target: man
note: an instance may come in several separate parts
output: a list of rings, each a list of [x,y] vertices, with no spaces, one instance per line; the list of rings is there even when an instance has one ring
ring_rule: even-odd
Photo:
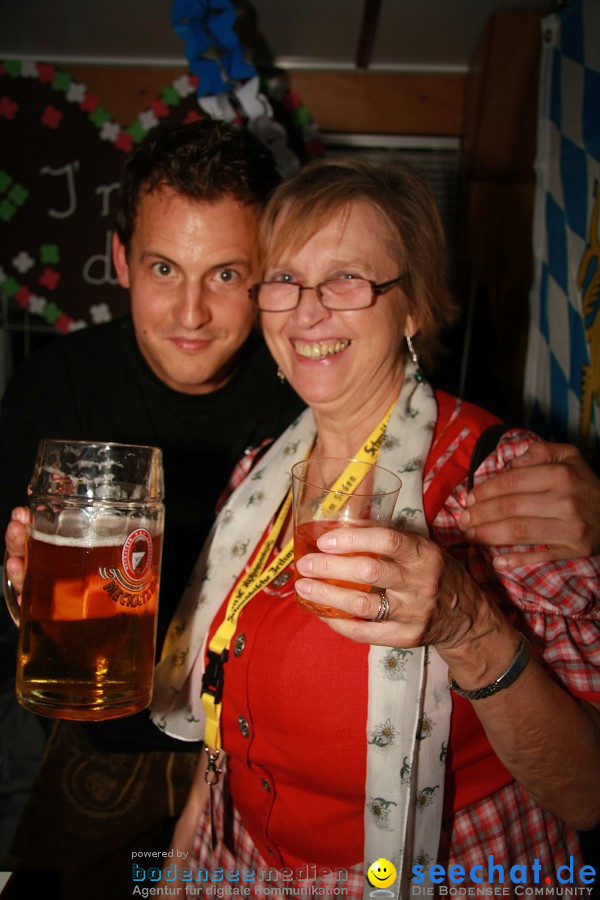
[[[46,345],[15,373],[3,400],[0,428],[0,457],[4,472],[11,472],[0,487],[0,513],[4,528],[13,507],[24,503],[38,441],[42,437],[100,440],[157,445],[163,447],[166,491],[166,522],[159,608],[158,647],[213,519],[216,504],[234,466],[246,449],[278,434],[302,408],[297,396],[278,381],[270,356],[253,331],[254,313],[247,291],[256,274],[254,237],[260,208],[279,179],[270,152],[246,131],[209,120],[152,133],[125,164],[112,251],[119,282],[130,294],[131,318],[84,330]],[[195,766],[195,747],[165,738],[144,713],[104,723],[59,723],[53,732],[44,761],[5,865],[16,870],[19,896],[109,899],[131,896],[132,853],[165,850]]]
[[[156,444],[164,450],[167,512],[159,610],[159,644],[213,518],[215,504],[234,465],[248,447],[278,434],[301,408],[298,398],[278,381],[265,349],[252,334],[253,312],[246,290],[255,278],[254,233],[260,207],[278,179],[269,153],[244,131],[209,121],[151,134],[125,165],[113,250],[119,282],[131,293],[131,319],[95,327],[59,340],[40,351],[16,373],[4,397],[0,427],[0,458],[5,474],[0,490],[0,515],[8,522],[11,508],[23,503],[39,437],[59,437]],[[159,852],[167,848],[173,824],[183,804],[196,761],[195,748],[166,739],[143,715],[84,726],[61,722],[56,729],[5,866],[17,869],[19,895],[101,900],[131,897],[131,854]],[[487,529],[482,539],[497,540],[494,528],[524,527],[517,482],[470,508],[470,527]],[[552,446],[525,487],[525,504],[530,503],[531,491],[543,493],[555,480]],[[10,552],[23,536],[22,524],[15,520],[6,531]],[[511,518],[493,506],[512,498]],[[12,559],[7,570],[14,577],[21,563]],[[534,518],[536,533],[551,526]],[[581,482],[581,466],[571,469]],[[566,496],[576,491],[567,483]],[[523,514],[533,517],[530,504]]]

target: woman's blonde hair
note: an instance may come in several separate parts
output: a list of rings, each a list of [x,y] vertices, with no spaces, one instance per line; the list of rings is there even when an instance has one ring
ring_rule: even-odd
[[[439,352],[439,332],[455,319],[457,307],[446,285],[446,261],[445,236],[435,201],[425,178],[413,168],[403,163],[394,161],[377,163],[351,157],[322,159],[308,164],[276,188],[265,208],[259,232],[264,267],[276,261],[285,250],[286,255],[303,246],[306,241],[335,215],[353,202],[363,202],[371,205],[381,216],[384,227],[382,237],[388,249],[398,260],[398,274],[406,277],[401,286],[409,300],[409,311],[419,323],[419,332],[413,342],[422,367],[430,370]]]

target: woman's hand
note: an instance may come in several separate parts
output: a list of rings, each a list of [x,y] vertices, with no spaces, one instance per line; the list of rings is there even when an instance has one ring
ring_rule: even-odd
[[[516,633],[492,601],[481,590],[461,564],[446,554],[440,546],[419,534],[378,527],[366,528],[340,528],[319,537],[318,546],[322,553],[307,554],[297,562],[297,573],[303,576],[294,586],[301,596],[311,601],[343,610],[355,618],[326,620],[333,629],[359,642],[406,648],[432,644],[453,668],[458,666],[464,678],[481,678],[483,683],[494,662],[487,651],[481,654],[476,648],[479,642],[493,634],[496,651],[493,655],[501,662],[510,657],[518,641]],[[380,607],[380,590],[385,590],[389,605],[389,614],[385,622],[374,622]],[[366,583],[364,592],[329,584],[323,578]],[[376,557],[357,555],[368,553]]]
[[[24,507],[17,507],[12,511],[11,520],[5,532],[5,540],[7,555],[5,562],[5,575],[11,582],[16,592],[21,593],[23,587],[24,573],[24,563],[26,536],[26,529],[29,522],[29,510]]]
[[[600,554],[600,480],[586,464],[578,450],[571,445],[533,442],[526,453],[512,461],[510,469],[492,477],[476,486],[467,497],[468,507],[459,519],[459,525],[470,542],[491,545],[511,545],[518,544],[537,545],[530,550],[513,552],[496,556],[493,565],[500,571],[508,571],[521,565]]]

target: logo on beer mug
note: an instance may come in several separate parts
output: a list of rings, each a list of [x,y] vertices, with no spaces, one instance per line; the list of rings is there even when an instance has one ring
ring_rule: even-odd
[[[108,582],[103,586],[103,590],[116,603],[123,607],[135,608],[146,604],[153,596],[158,580],[152,566],[154,555],[152,537],[146,529],[139,528],[129,534],[123,545],[121,553],[121,567],[98,566],[99,577]]]
[[[151,536],[147,530],[140,528],[131,533],[128,537],[123,547],[122,554],[122,565],[125,573],[130,581],[134,583],[142,582],[145,578],[151,566],[152,560],[152,541]]]

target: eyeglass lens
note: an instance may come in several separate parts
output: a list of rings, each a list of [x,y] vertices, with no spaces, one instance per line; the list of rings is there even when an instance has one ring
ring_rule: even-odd
[[[373,298],[371,282],[364,279],[339,279],[323,282],[314,287],[321,302],[326,308],[335,309],[353,309],[370,306]],[[299,302],[303,286],[290,282],[265,282],[260,284],[258,294],[258,302],[261,309],[284,310],[293,309]]]

